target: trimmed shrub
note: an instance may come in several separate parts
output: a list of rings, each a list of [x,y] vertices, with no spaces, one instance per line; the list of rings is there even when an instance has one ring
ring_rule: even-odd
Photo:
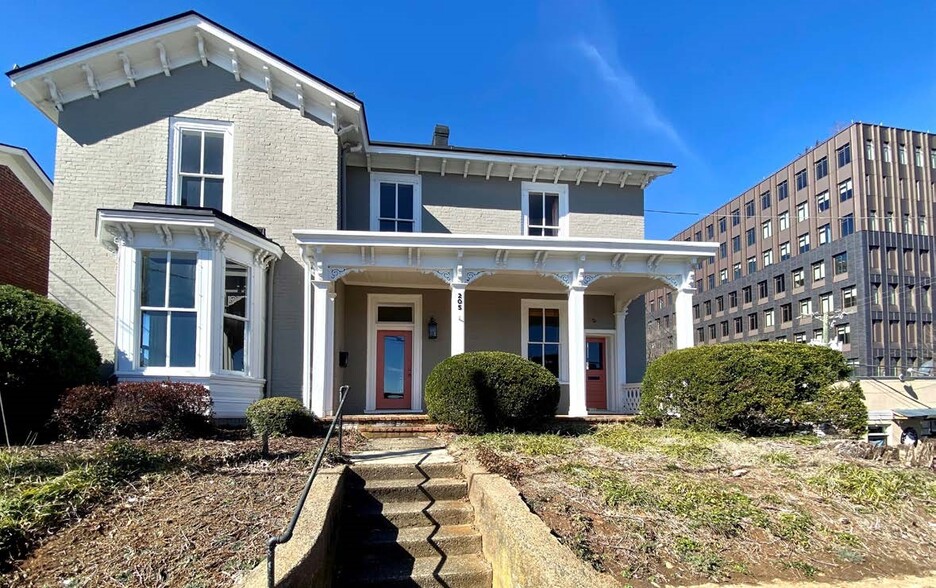
[[[53,421],[66,438],[100,437],[138,437],[183,438],[201,435],[210,430],[212,401],[208,390],[202,385],[167,381],[163,382],[128,382],[109,387],[101,386],[85,386],[71,389],[66,392],[59,407],[55,412]]]
[[[481,433],[498,429],[530,430],[535,428],[554,415],[558,404],[560,392],[558,381],[553,374],[540,365],[514,354],[502,352],[473,352],[453,356],[438,364],[431,372],[426,383],[426,404],[428,414],[434,421],[452,426],[461,431],[472,433]]]
[[[310,434],[314,426],[315,418],[296,398],[284,397],[272,397],[259,400],[250,405],[246,411],[246,417],[253,434],[261,436],[281,436]]]
[[[829,425],[839,432],[845,433],[855,437],[862,437],[867,432],[868,411],[859,382],[850,382],[832,385],[821,388],[815,401],[805,415],[805,420],[816,423]]]
[[[837,422],[848,422],[847,430],[854,431],[857,402],[863,405],[859,386],[847,387],[846,391],[832,392],[829,386],[848,377],[850,370],[842,353],[829,348],[789,342],[743,343],[694,347],[670,352],[649,365],[642,385],[640,410],[644,419],[659,424],[671,423],[676,425],[704,429],[735,430],[750,434],[768,434],[793,428],[805,422],[816,424],[832,424],[828,419],[836,415]],[[846,417],[840,409],[847,406]]]
[[[0,288],[0,387],[12,440],[21,441],[30,430],[38,431],[46,424],[61,395],[68,388],[98,381],[101,357],[89,331],[82,318],[53,301],[28,291],[4,284]]]

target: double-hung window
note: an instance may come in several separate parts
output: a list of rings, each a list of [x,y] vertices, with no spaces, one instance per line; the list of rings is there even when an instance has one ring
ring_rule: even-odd
[[[227,371],[246,372],[246,357],[247,341],[249,332],[248,325],[249,321],[247,311],[249,307],[248,276],[249,269],[245,266],[227,259],[225,266],[225,285],[223,309],[222,369]]]
[[[563,346],[565,327],[565,304],[561,301],[531,300],[523,300],[522,305],[524,324],[524,347],[523,352],[526,358],[545,367],[561,381],[567,380]]]
[[[830,206],[830,200],[828,191],[824,191],[823,193],[817,196],[817,210],[820,214],[829,210]]]
[[[824,157],[815,162],[815,175],[817,180],[824,178],[828,175],[828,157]]]
[[[370,200],[371,216],[370,229],[374,231],[391,232],[421,232],[421,176],[412,174],[384,173],[372,173],[371,178],[371,196]]]
[[[171,138],[170,143],[171,159],[168,203],[185,206],[211,208],[231,214],[231,178],[233,163],[232,152],[232,127],[229,123],[184,119],[173,119],[171,123]]]
[[[837,157],[838,163],[838,167],[842,167],[846,165],[851,162],[850,144],[846,143],[846,144],[836,150]]]
[[[522,189],[523,234],[531,236],[556,236],[563,237],[568,236],[568,185],[562,184],[523,182]]]
[[[195,303],[197,253],[175,251],[144,251],[141,255],[141,285],[139,305],[140,319],[140,348],[139,363],[141,368],[196,367],[196,333],[198,316]]]

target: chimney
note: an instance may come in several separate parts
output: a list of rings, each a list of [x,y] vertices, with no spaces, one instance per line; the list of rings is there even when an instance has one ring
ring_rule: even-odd
[[[434,129],[432,141],[432,146],[449,146],[449,128],[447,125],[437,124]]]

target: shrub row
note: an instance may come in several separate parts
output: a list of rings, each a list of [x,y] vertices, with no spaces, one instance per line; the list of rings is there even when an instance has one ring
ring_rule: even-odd
[[[670,352],[650,364],[642,383],[640,411],[644,419],[659,424],[667,423],[696,428],[740,431],[749,434],[769,434],[791,429],[803,424],[830,425],[850,434],[858,435],[865,431],[867,412],[858,383],[839,384],[849,376],[850,369],[841,353],[830,348],[789,342],[744,343],[702,346]]]
[[[427,412],[434,421],[452,426],[463,432],[478,433],[501,429],[525,430],[534,429],[554,415],[559,401],[560,389],[558,381],[552,373],[540,365],[513,354],[502,352],[472,352],[453,356],[438,364],[429,375],[425,387]]]
[[[59,407],[54,414],[53,421],[63,436],[70,438],[105,437],[136,437],[151,436],[167,438],[181,438],[201,435],[210,429],[212,401],[208,390],[202,385],[168,382],[130,382],[109,386],[89,385],[70,389],[63,396]]]

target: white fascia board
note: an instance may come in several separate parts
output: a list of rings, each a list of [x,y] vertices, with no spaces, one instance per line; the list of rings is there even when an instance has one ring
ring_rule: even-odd
[[[390,247],[403,248],[428,248],[474,250],[548,251],[552,253],[581,254],[603,254],[632,253],[640,255],[659,255],[692,258],[714,257],[719,248],[719,243],[697,242],[682,242],[651,240],[612,240],[588,238],[564,238],[428,233],[387,233],[364,231],[340,231],[294,230],[293,234],[300,246]]]
[[[156,214],[149,212],[142,214],[138,211],[126,210],[128,211],[98,211],[97,235],[100,240],[105,238],[105,226],[109,224],[125,224],[132,227],[152,228],[163,225],[174,227],[187,227],[193,229],[203,228],[222,232],[228,234],[232,237],[257,249],[262,249],[274,255],[277,259],[281,258],[284,252],[280,245],[246,231],[232,224],[212,216],[195,215],[185,216],[177,214]]]
[[[4,145],[0,145],[0,164],[9,167],[16,177],[48,213],[52,215],[53,189],[53,184],[27,151],[23,149]]]
[[[402,147],[378,145],[370,145],[368,152],[373,155],[399,155],[412,157],[446,159],[450,161],[466,161],[493,162],[498,164],[551,167],[549,168],[563,167],[570,171],[577,167],[595,170],[624,171],[643,173],[648,173],[656,177],[671,174],[674,169],[668,166],[623,162],[611,162],[596,160],[561,158],[563,157],[541,157],[518,154],[517,155],[495,154],[482,151],[473,152],[457,151],[442,151],[408,146]]]

